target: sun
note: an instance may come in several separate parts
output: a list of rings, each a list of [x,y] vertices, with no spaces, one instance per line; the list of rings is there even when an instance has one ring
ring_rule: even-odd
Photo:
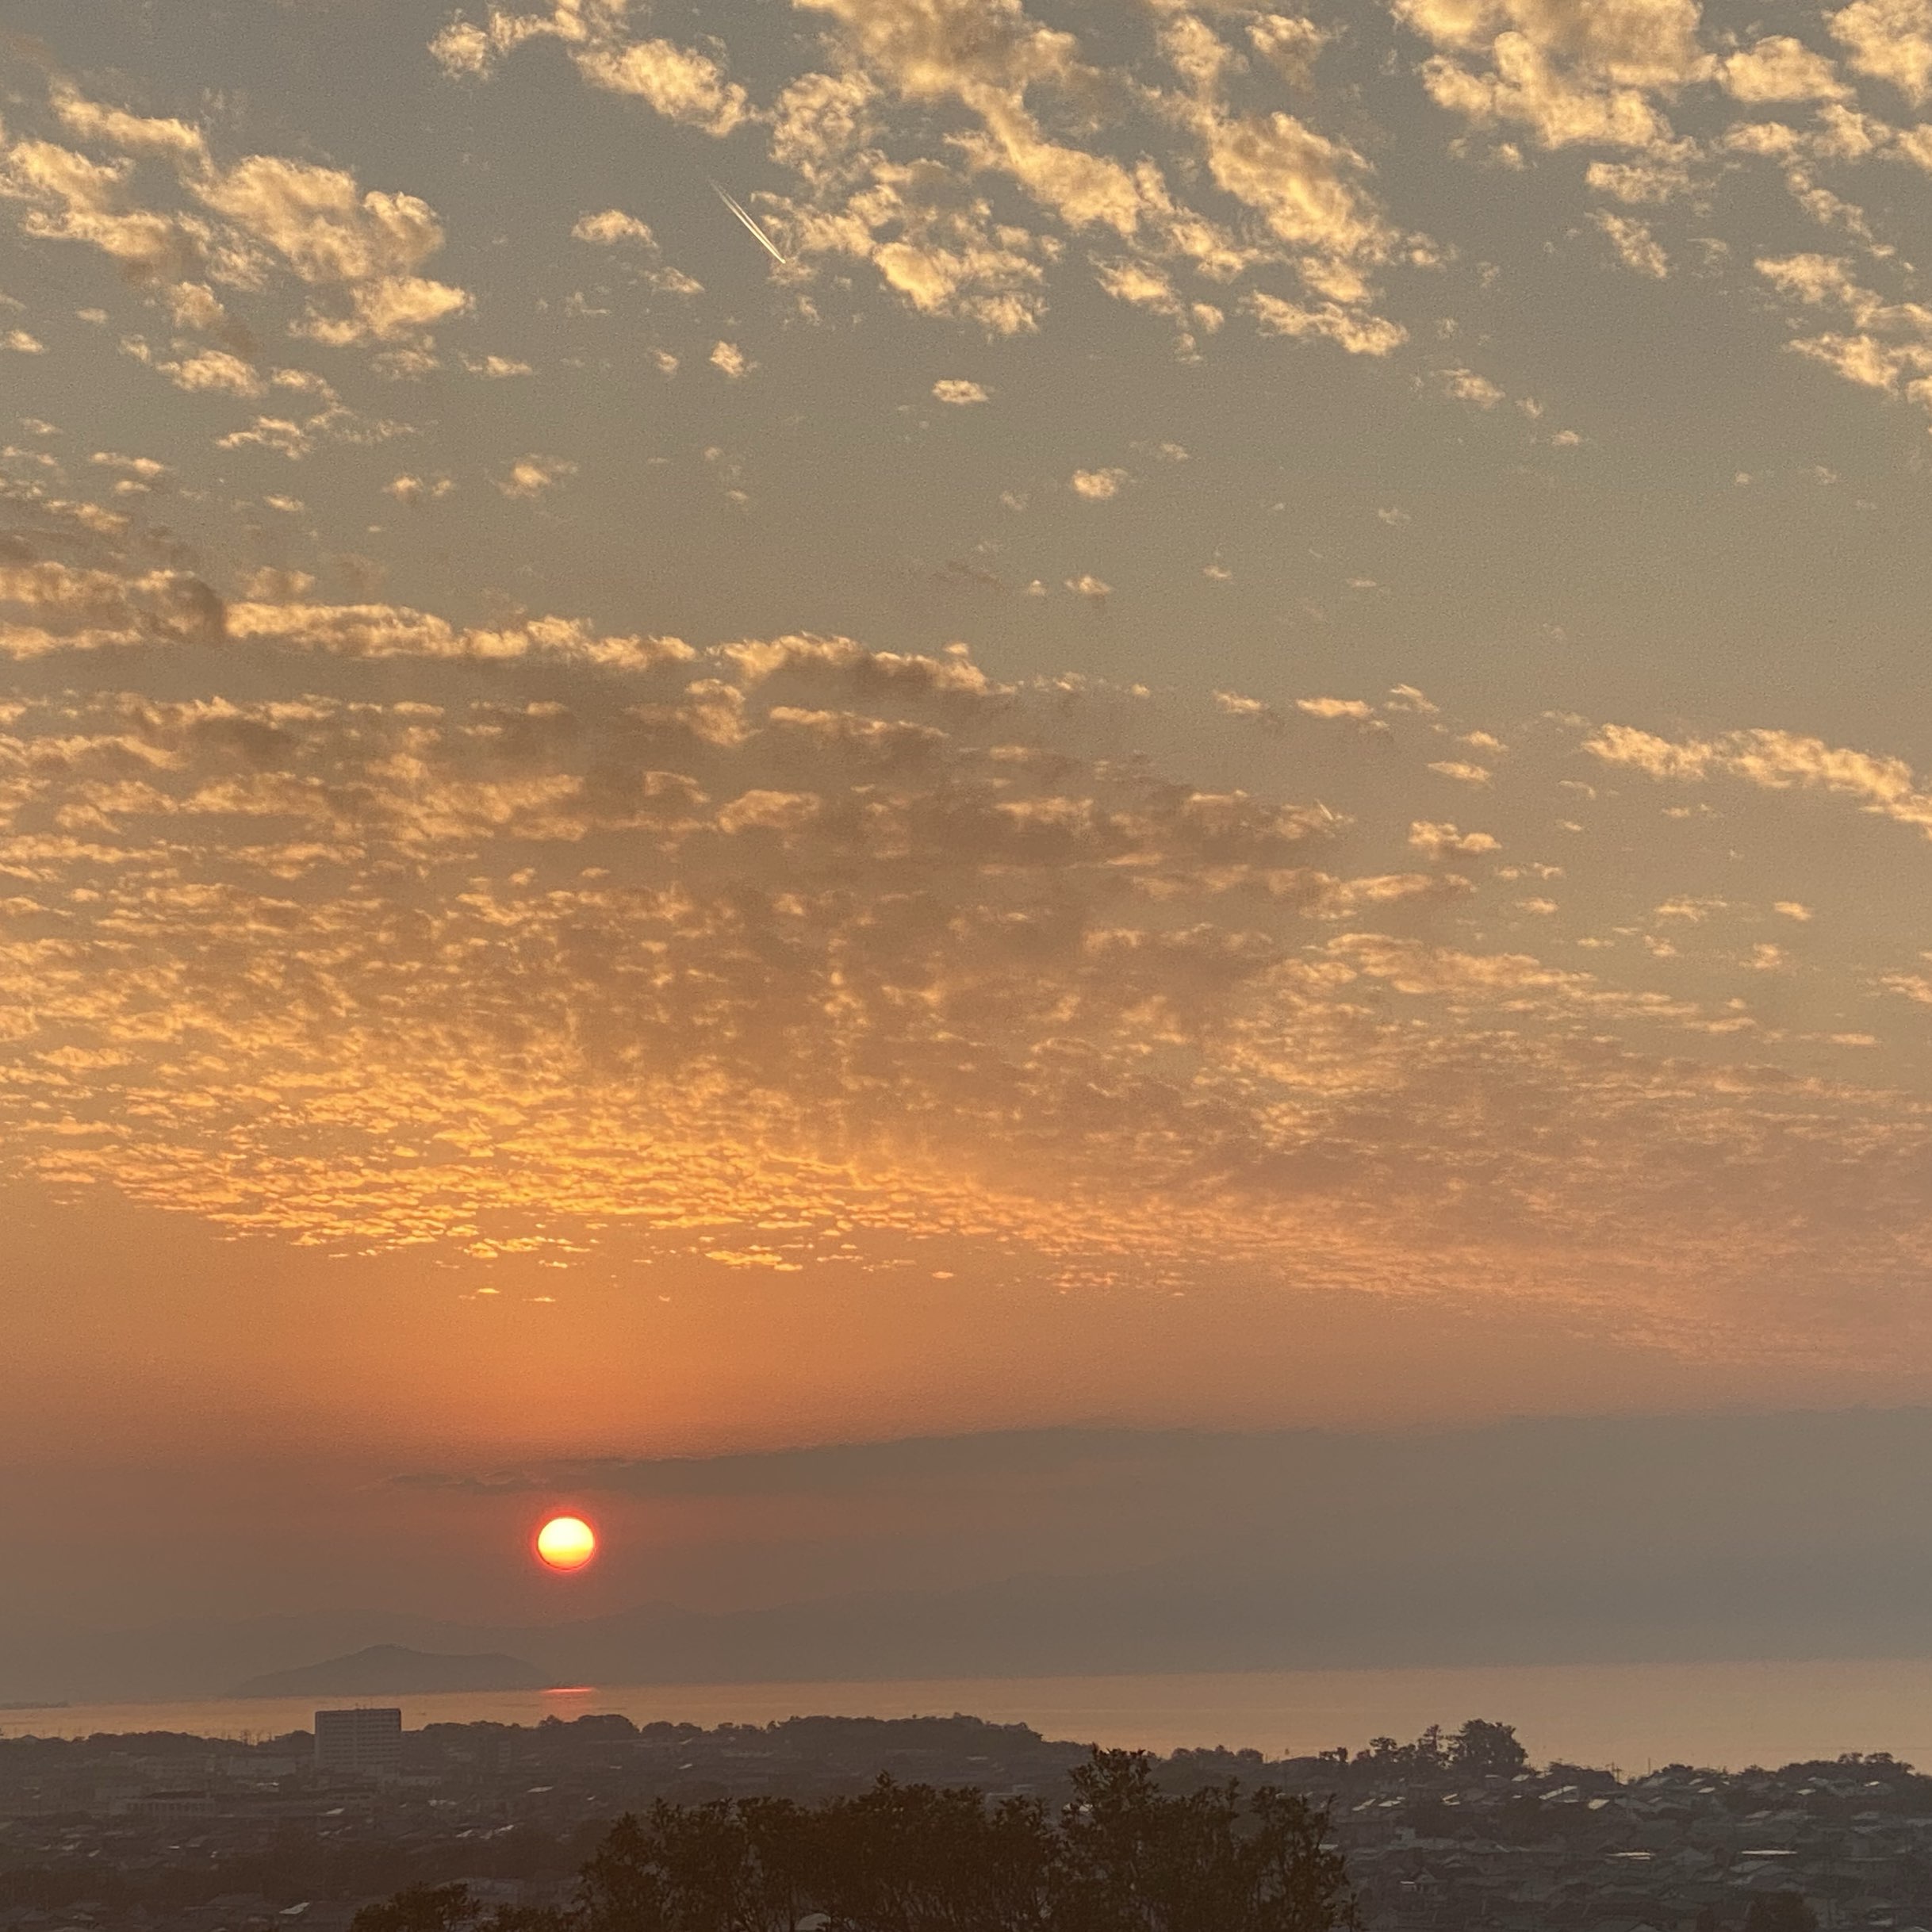
[[[597,1549],[597,1537],[588,1523],[577,1516],[561,1515],[546,1520],[537,1532],[535,1543],[536,1554],[545,1565],[555,1570],[569,1572],[581,1570],[592,1560]]]

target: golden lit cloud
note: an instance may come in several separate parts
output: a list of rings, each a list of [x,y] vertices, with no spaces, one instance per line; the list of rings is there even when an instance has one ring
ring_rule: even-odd
[[[1903,1095],[1792,1064],[1740,988],[1783,949],[1746,944],[1677,985],[1478,933],[1518,899],[1547,926],[1559,903],[1482,876],[1509,841],[1388,806],[1478,768],[1435,755],[1455,734],[1428,700],[1302,700],[1277,715],[1315,735],[1286,795],[1194,785],[1082,750],[1083,714],[1136,700],[1002,683],[965,654],[883,654],[837,637],[749,638],[708,653],[543,618],[484,633],[401,608],[220,600],[197,580],[40,562],[9,566],[13,655],[228,649],[384,659],[410,675],[383,700],[155,699],[116,684],[10,703],[0,731],[0,1161],[60,1193],[102,1186],[237,1231],[352,1251],[414,1244],[484,1257],[688,1244],[724,1267],[802,1270],[846,1236],[1017,1244],[1045,1264],[1176,1278],[1221,1267],[1378,1293],[1552,1301],[1586,1321],[1688,1350],[1708,1349],[1735,1296],[1758,1297],[1755,1347],[1774,1347],[1803,1304],[1765,1296],[1800,1266],[1880,1266],[1841,1217],[1854,1202],[1893,1257],[1932,1243],[1913,1180],[1927,1130]],[[1545,754],[1671,781],[1818,791],[1922,827],[1922,795],[1900,764],[1765,731],[1677,742],[1616,726],[1570,731]],[[554,664],[573,682],[540,700],[473,682],[493,664]],[[1725,900],[1679,897],[1650,916],[1694,936],[1742,916]],[[1376,849],[1423,856],[1428,872],[1363,863]]]
[[[680,21],[613,0],[478,0],[402,25],[364,106],[260,82],[292,65],[289,9],[237,14],[235,67],[62,29],[52,0],[30,0],[48,51],[13,71],[0,144],[0,358],[16,391],[0,449],[0,1176],[33,1199],[124,1201],[228,1237],[457,1271],[470,1294],[554,1261],[558,1294],[659,1263],[780,1298],[834,1271],[1130,1298],[1230,1284],[1428,1301],[1712,1359],[1869,1347],[1873,1316],[1916,1296],[1926,1256],[1926,941],[1911,926],[1932,820],[1932,751],[1911,721],[1931,334],[1914,196],[1932,167],[1924,7],[1878,0],[1766,22],[1725,0],[1415,0],[1310,20],[1242,4],[1086,11],[1007,0],[810,0]]]

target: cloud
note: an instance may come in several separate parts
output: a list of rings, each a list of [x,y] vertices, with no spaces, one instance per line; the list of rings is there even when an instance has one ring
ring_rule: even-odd
[[[78,241],[100,250],[132,276],[148,282],[186,278],[194,273],[202,254],[200,240],[191,228],[171,215],[128,205],[132,163],[124,159],[102,163],[44,140],[22,139],[0,150],[0,196],[25,205],[21,232],[33,240]]]
[[[223,350],[206,350],[177,363],[156,365],[164,369],[177,387],[189,391],[219,391],[247,398],[258,398],[267,393],[266,380],[243,360]]]
[[[1609,239],[1623,264],[1635,272],[1653,279],[1664,279],[1669,273],[1669,260],[1645,222],[1599,209],[1593,217],[1598,227]]]
[[[1379,316],[1364,315],[1331,302],[1313,309],[1257,290],[1244,300],[1255,316],[1262,333],[1302,339],[1315,339],[1328,340],[1351,355],[1387,357],[1408,339],[1408,331],[1401,324]]]
[[[604,0],[557,0],[550,13],[519,14],[493,8],[481,26],[459,17],[441,30],[431,44],[431,53],[452,78],[485,79],[503,56],[529,43],[549,39],[565,45],[584,80],[597,88],[639,98],[665,118],[720,136],[729,134],[746,120],[749,109],[744,88],[726,79],[718,62],[705,53],[661,39],[631,40],[624,32],[626,6]]]
[[[1609,724],[1586,740],[1585,749],[1605,763],[1633,768],[1657,780],[1696,783],[1720,775],[1769,790],[1815,790],[1857,800],[1865,810],[1917,829],[1932,838],[1932,800],[1903,760],[1830,745],[1816,738],[1769,729],[1738,730],[1708,739],[1669,740],[1627,726]]]
[[[1848,63],[1856,72],[1891,83],[1915,106],[1922,105],[1932,93],[1932,5],[1926,0],[1853,0],[1853,3],[1830,16],[1827,23],[1830,33],[1846,49]]]
[[[1850,90],[1838,79],[1832,61],[1789,36],[1769,36],[1725,58],[1719,66],[1723,86],[1735,98],[1751,104],[1795,102],[1838,101],[1850,98]]]
[[[1456,368],[1439,372],[1438,381],[1443,394],[1453,400],[1466,402],[1484,411],[1493,410],[1505,397],[1505,393],[1491,380],[1469,369]]]
[[[726,80],[717,63],[707,56],[661,39],[618,47],[596,48],[579,57],[579,68],[595,86],[640,98],[665,117],[721,136],[730,133],[747,117],[747,102],[743,87]]]
[[[545,616],[474,628],[405,604],[316,603],[303,576],[270,573],[232,604],[180,573],[29,559],[6,565],[6,647],[18,657],[65,654],[57,677],[0,706],[0,856],[11,896],[0,933],[0,1169],[68,1193],[98,1186],[240,1233],[352,1250],[746,1257],[781,1281],[858,1236],[881,1263],[933,1237],[1015,1269],[1184,1283],[1199,1275],[1562,1308],[1566,1320],[1691,1352],[1734,1347],[1745,1308],[1752,1350],[1819,1346],[1814,1298],[1861,1267],[1917,1266],[1932,1236],[1916,1175],[1929,1129],[1899,1097],[1780,1065],[1768,1040],[1730,1052],[1752,958],[1705,984],[1578,970],[1534,848],[1417,813],[1443,742],[1474,736],[1419,701],[1303,700],[1345,730],[1301,722],[1286,792],[1209,784],[1104,753],[1128,696],[1064,680],[1002,684],[959,647],[925,656],[809,634],[741,638],[711,650]],[[1553,750],[1690,783],[1749,778],[1765,794],[1807,786],[1891,810],[1919,796],[1909,773],[1746,733],[1675,741],[1577,726]],[[246,658],[251,696],[156,698],[128,688],[121,657],[196,649]],[[1536,910],[1548,953],[1482,938],[1493,872],[1498,910]],[[315,656],[385,663],[381,692],[318,695]],[[1709,930],[1739,914],[1680,887],[1642,903],[1696,905]],[[1221,708],[1236,719],[1278,715],[1232,692]]]
[[[661,263],[660,251],[652,229],[641,219],[615,208],[580,217],[570,232],[573,239],[605,247],[624,247],[635,250],[650,259],[654,265],[642,275],[646,286],[658,292],[688,297],[703,293],[702,283],[673,266]]]
[[[1368,166],[1355,151],[1316,132],[1286,113],[1229,117],[1203,106],[1191,117],[1217,186],[1260,217],[1271,234],[1293,252],[1314,291],[1340,303],[1358,304],[1369,294],[1365,271],[1388,259],[1396,240],[1363,187]]]
[[[237,338],[240,334],[207,280],[243,292],[259,287],[270,260],[278,258],[300,287],[338,293],[339,303],[310,308],[301,332],[330,345],[410,343],[470,305],[468,293],[415,272],[443,245],[442,227],[428,205],[411,194],[363,189],[346,171],[262,154],[225,164],[213,158],[204,134],[178,121],[144,118],[92,102],[58,79],[49,92],[56,116],[74,137],[116,151],[104,163],[44,140],[21,139],[0,149],[0,196],[25,205],[21,231],[32,239],[77,241],[100,249],[137,281],[167,289],[177,325]],[[144,204],[135,195],[136,169],[142,160],[171,163],[176,190],[187,205],[171,210]]]
[[[514,462],[506,476],[498,480],[496,486],[505,496],[531,500],[552,490],[577,473],[578,465],[571,459],[530,454]]]
[[[599,213],[581,216],[570,231],[573,239],[607,247],[627,243],[654,250],[657,243],[652,230],[642,220],[615,209],[608,209]]]
[[[426,501],[439,500],[454,493],[456,485],[447,475],[427,480],[412,474],[400,474],[384,487],[385,492],[401,503],[413,505]]]
[[[291,603],[278,600],[232,604],[226,612],[229,634],[255,644],[358,659],[412,658],[489,663],[534,657],[609,670],[642,671],[661,664],[688,662],[694,654],[677,638],[602,635],[577,620],[549,616],[529,618],[493,629],[454,627],[442,619],[407,607],[376,604],[338,605]]]
[[[11,458],[2,650],[22,670],[0,699],[0,857],[10,910],[0,927],[0,1168],[71,1189],[113,1188],[229,1229],[340,1247],[752,1256],[780,1290],[841,1225],[891,1244],[994,1242],[1081,1277],[1315,1280],[1378,1294],[1538,1299],[1658,1346],[1784,1347],[1796,1301],[1922,1253],[1921,1127],[1907,1102],[1827,1049],[1868,1020],[1891,1048],[1922,1010],[1886,980],[1924,975],[1849,926],[1779,815],[1853,807],[1907,904],[1929,787],[1907,765],[1797,734],[1629,728],[1486,714],[1480,733],[1411,687],[1348,680],[1240,508],[1114,590],[1051,546],[1044,498],[987,558],[1041,635],[1155,623],[1167,590],[1270,614],[1308,646],[1271,699],[1222,693],[1226,730],[1174,697],[948,649],[723,630],[732,582],[700,585],[696,650],[625,619],[589,458],[556,408],[604,375],[547,289],[469,267],[502,259],[366,162],[236,155],[222,134],[72,98],[29,140],[10,108],[6,206],[34,251],[72,240],[151,319],[68,345],[52,312],[6,316],[69,355],[97,355],[193,441],[90,462],[56,443]],[[682,383],[656,388],[647,335],[619,373],[650,392],[638,464],[703,451],[700,496],[738,489],[740,461],[701,420],[765,393],[725,390],[772,324],[800,354],[888,307],[941,322],[941,368],[1036,355],[973,342],[1094,320],[1168,357],[1218,355],[1267,387],[1306,349],[1347,397],[1451,397],[1416,421],[1554,488],[1558,412],[1533,419],[1485,292],[1528,270],[1478,257],[1472,229],[1419,238],[1409,130],[1374,121],[1416,79],[1283,17],[1165,8],[1110,23],[1007,6],[843,1],[803,16],[817,74],[702,48],[712,73],[661,138],[695,153],[742,98],[734,164],[788,259],[752,274],[757,311],[684,312]],[[1910,148],[1796,40],[1732,38],[1619,6],[1434,8],[1406,17],[1430,86],[1492,90],[1452,169],[1520,141],[1527,167],[1482,189],[1565,197],[1552,273],[1627,260],[1671,312],[1744,277],[1805,355],[1878,394],[1923,402],[1932,329],[1880,220]],[[581,5],[454,22],[438,45],[458,76],[587,57],[642,71],[635,10]],[[1344,505],[1318,581],[1409,592],[1432,498],[1383,482]],[[643,220],[603,205],[635,178],[554,209],[548,243],[621,287],[669,286]],[[1095,507],[1176,460],[1159,411],[1134,429],[1063,443],[1058,477]],[[880,406],[905,418],[1041,394],[1032,377],[924,378],[909,354]],[[546,373],[540,385],[483,387],[525,366],[462,347],[460,280]],[[441,366],[409,442],[354,385]],[[484,544],[490,602],[439,601],[435,542]],[[1736,105],[1803,100],[1783,145],[1719,146]],[[455,477],[481,529],[581,527],[533,563],[451,520]],[[1720,216],[1742,181],[1800,236],[1751,250]],[[261,456],[339,463],[295,498],[262,495]],[[1225,439],[1184,429],[1200,489],[1221,503]],[[513,425],[457,462],[450,424],[478,411]],[[1838,1251],[1845,1219],[1896,1239],[1892,1260]],[[294,325],[342,394],[266,347]]]
[[[0,657],[26,660],[67,651],[86,652],[151,644],[218,644],[227,634],[222,602],[209,586],[189,573],[159,569],[128,577],[109,570],[73,566],[51,558],[0,563]]]
[[[116,451],[95,451],[89,458],[92,464],[117,472],[125,479],[136,481],[146,489],[173,474],[171,466],[156,458],[148,457],[131,457]]]
[[[548,12],[454,21],[431,44],[447,73],[480,79],[519,46],[561,44],[588,85],[636,94],[669,117],[720,136],[756,122],[768,125],[770,159],[792,177],[790,189],[757,196],[759,226],[795,280],[838,257],[868,262],[886,288],[919,314],[967,319],[994,337],[1030,332],[1046,310],[1048,272],[1066,258],[1068,237],[1106,251],[1087,259],[1102,288],[1175,321],[1183,353],[1222,324],[1224,306],[1181,286],[1190,276],[1221,286],[1266,263],[1291,267],[1313,300],[1282,310],[1275,333],[1325,337],[1357,352],[1382,354],[1402,339],[1401,327],[1374,313],[1373,276],[1409,243],[1383,214],[1364,155],[1300,115],[1234,103],[1229,89],[1248,59],[1202,17],[1169,9],[1141,33],[1180,85],[1148,87],[1129,65],[1097,65],[1074,33],[1034,19],[1018,1],[940,0],[910,10],[889,0],[799,0],[832,27],[826,50],[832,71],[792,75],[768,109],[757,109],[711,54],[628,35],[623,9],[561,0]],[[1268,14],[1247,22],[1248,48],[1285,75],[1302,77],[1328,36],[1306,23]],[[1137,152],[1122,156],[1095,135],[1100,99],[1143,124]],[[1220,213],[1184,200],[1175,182],[1200,177]]]
[[[309,455],[315,446],[315,437],[308,427],[292,419],[258,416],[248,427],[230,432],[216,439],[216,448],[232,451],[255,447],[278,453],[290,461],[299,461]]]
[[[1849,382],[1907,398],[1932,410],[1932,309],[1913,300],[1890,301],[1860,282],[1845,259],[1807,251],[1784,257],[1760,257],[1754,264],[1759,274],[1794,305],[1794,327],[1808,327],[1804,310],[1842,310],[1850,328],[1793,335],[1793,351],[1822,364]]]
[[[143,117],[89,101],[65,80],[56,79],[49,90],[49,101],[61,122],[74,136],[128,153],[167,158],[189,163],[204,163],[208,157],[205,138],[200,130],[178,119]]]
[[[1427,90],[1439,105],[1479,125],[1509,121],[1526,126],[1545,148],[1582,144],[1642,149],[1666,147],[1672,137],[1661,103],[1684,86],[1704,77],[1711,63],[1696,40],[1699,10],[1692,0],[1397,0],[1397,17],[1441,52],[1425,61],[1423,71]]]
[[[991,203],[923,162],[903,165],[874,155],[866,159],[866,180],[860,184],[841,169],[818,186],[810,203],[794,201],[772,212],[787,236],[791,259],[796,263],[842,255],[871,263],[885,286],[916,312],[931,316],[956,316],[972,322],[991,337],[1012,336],[1033,330],[1044,309],[1046,268],[1058,252],[1023,227],[996,220]]]
[[[1689,140],[1657,148],[1640,159],[1618,162],[1594,161],[1585,170],[1585,182],[1592,192],[1605,194],[1630,205],[1662,205],[1689,194],[1692,186],[1692,163],[1700,157],[1696,144]]]
[[[1481,832],[1461,832],[1452,822],[1418,821],[1410,825],[1409,843],[1432,858],[1484,856],[1501,849],[1500,841],[1489,834]]]
[[[353,176],[342,171],[258,155],[199,182],[197,197],[281,254],[305,282],[355,284],[385,282],[412,269],[441,247],[444,236],[428,205],[413,196],[359,190]]]

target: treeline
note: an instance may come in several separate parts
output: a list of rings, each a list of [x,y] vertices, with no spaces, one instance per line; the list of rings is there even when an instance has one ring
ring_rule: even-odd
[[[1343,1769],[1351,1767],[1359,1773],[1386,1774],[1409,1779],[1439,1777],[1475,1779],[1493,1776],[1511,1777],[1529,1768],[1528,1754],[1511,1725],[1472,1718],[1451,1733],[1431,1724],[1413,1742],[1400,1742],[1391,1735],[1374,1738],[1366,1750],[1351,1755],[1345,1746],[1317,1756]]]
[[[1359,1923],[1343,1856],[1325,1843],[1328,1815],[1301,1796],[1265,1785],[1245,1792],[1235,1779],[1180,1795],[1160,1789],[1148,1754],[1098,1750],[1072,1774],[1073,1797],[1054,1809],[1029,1796],[990,1800],[979,1790],[880,1781],[863,1794],[810,1804],[769,1796],[680,1806],[661,1800],[646,1815],[622,1819],[583,1868],[573,1903],[561,1909],[481,1909],[462,1884],[415,1888],[358,1913],[351,1932],[1354,1932]]]
[[[165,1922],[228,1894],[260,1894],[278,1908],[303,1900],[365,1898],[464,1874],[490,1880],[556,1881],[577,1871],[602,1834],[596,1829],[560,1838],[540,1827],[521,1823],[483,1843],[449,1838],[412,1847],[385,1838],[318,1838],[312,1824],[289,1821],[276,1830],[270,1843],[251,1849],[171,1850],[172,1864],[147,1855],[128,1856],[118,1847],[98,1855],[44,1864],[29,1861],[0,1834],[0,1922],[11,1912],[66,1914],[79,1903],[98,1907],[109,1916],[140,1911]],[[71,1813],[75,1830],[86,1830],[86,1819]]]

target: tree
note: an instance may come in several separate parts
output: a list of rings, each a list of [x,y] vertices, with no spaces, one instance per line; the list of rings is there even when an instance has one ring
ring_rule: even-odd
[[[1033,1800],[1012,1799],[991,1808],[976,1788],[940,1789],[925,1784],[901,1786],[884,1776],[870,1790],[855,1798],[833,1801],[816,1819],[811,1877],[819,1902],[840,1932],[1033,1932],[1040,1926],[1056,1846],[1044,1808]]]
[[[1802,1895],[1793,1889],[1755,1895],[1751,1899],[1744,1919],[1744,1932],[1817,1932],[1817,1917]]]
[[[866,1792],[807,1807],[780,1798],[723,1800],[686,1807],[659,1800],[646,1816],[626,1815],[608,1832],[583,1868],[573,1909],[501,1911],[485,1920],[462,1885],[414,1888],[359,1915],[351,1932],[795,1932],[803,1918],[822,1912],[830,1932],[1357,1932],[1358,1921],[1342,1856],[1324,1844],[1328,1816],[1301,1797],[1263,1785],[1246,1796],[1236,1779],[1179,1796],[1160,1789],[1148,1754],[1097,1750],[1072,1775],[1075,1796],[1056,1819],[1032,1798],[989,1804],[980,1791],[880,1781]],[[1800,1932],[1775,1926],[1751,1932]]]
[[[1358,1922],[1343,1858],[1322,1845],[1328,1818],[1300,1797],[1263,1786],[1244,1804],[1236,1781],[1177,1797],[1159,1791],[1147,1754],[1098,1750],[1073,1775],[1076,1797],[1062,1815],[1060,1852],[1049,1890],[1053,1932],[1338,1932]]]
[[[1359,1922],[1344,1855],[1325,1844],[1329,1815],[1299,1796],[1263,1785],[1254,1792],[1248,1806],[1252,1834],[1246,1845],[1251,1919],[1255,1932],[1357,1932]]]
[[[359,1908],[351,1922],[351,1932],[573,1932],[568,1915],[544,1908],[499,1907],[485,1918],[481,1903],[472,1897],[466,1884],[454,1883],[437,1886],[420,1884],[402,1890],[386,1901]]]
[[[620,1818],[580,1873],[579,1908],[588,1932],[669,1932],[672,1923],[664,1874],[657,1859],[657,1837],[650,1825],[629,1813]]]
[[[472,1924],[479,1910],[465,1884],[458,1883],[435,1886],[420,1884],[404,1889],[386,1901],[359,1908],[351,1922],[351,1932],[458,1932]]]
[[[1412,1743],[1399,1743],[1392,1735],[1371,1738],[1366,1752],[1356,1759],[1359,1764],[1364,1757],[1374,1765],[1386,1772],[1409,1777],[1441,1771],[1450,1761],[1451,1748],[1439,1726],[1431,1724]]]
[[[582,1871],[579,1912],[587,1932],[791,1932],[800,1912],[811,1835],[805,1812],[787,1800],[763,1799],[738,1802],[722,1800],[688,1807],[659,1801],[643,1821],[628,1815],[619,1822]]]
[[[1449,1746],[1449,1762],[1455,1770],[1475,1776],[1513,1777],[1528,1764],[1528,1753],[1518,1740],[1513,1726],[1470,1718],[1453,1736]]]

